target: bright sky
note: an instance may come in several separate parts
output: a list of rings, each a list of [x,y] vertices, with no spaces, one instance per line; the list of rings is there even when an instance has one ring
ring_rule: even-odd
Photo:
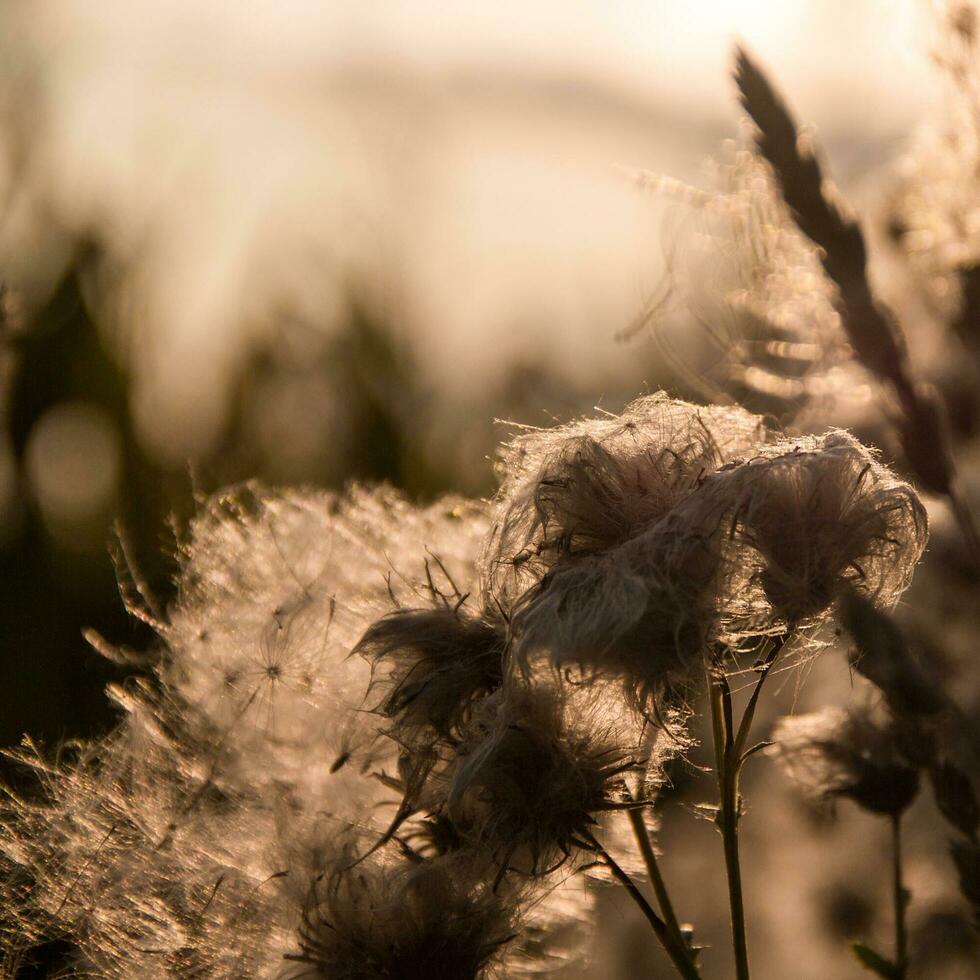
[[[220,420],[226,375],[244,349],[242,335],[264,304],[284,298],[302,307],[329,308],[337,282],[353,271],[388,292],[442,383],[463,385],[506,360],[548,350],[573,373],[601,361],[631,356],[608,340],[633,314],[659,275],[659,206],[636,192],[613,169],[618,164],[695,177],[702,157],[736,131],[737,115],[729,75],[731,44],[740,37],[770,66],[801,115],[814,122],[845,178],[889,157],[931,98],[925,17],[914,0],[712,0],[537,0],[452,3],[201,0],[20,0],[4,13],[10,50],[39,74],[44,110],[32,121],[32,183],[21,190],[0,234],[0,259],[37,268],[35,213],[39,205],[72,228],[98,227],[128,267],[121,320],[145,340],[137,401],[150,440],[185,456],[204,444]],[[190,418],[212,420],[210,428],[189,426]]]

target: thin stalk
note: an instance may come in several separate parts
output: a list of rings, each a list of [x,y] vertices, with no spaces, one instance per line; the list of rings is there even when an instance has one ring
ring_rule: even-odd
[[[734,750],[735,744],[732,730],[731,693],[726,678],[709,678],[712,717],[720,801],[717,822],[722,835],[728,885],[733,946],[737,980],[750,980],[738,844],[738,760]]]
[[[758,680],[745,709],[735,739],[735,752],[739,759],[738,766],[740,770],[744,751],[750,732],[756,708],[767,676],[791,634],[787,632],[775,638],[760,668]]]
[[[686,947],[675,912],[657,862],[656,855],[640,810],[630,809],[628,814],[637,843],[644,861],[648,876],[667,927],[681,946]]]
[[[603,859],[615,878],[623,885],[629,895],[647,919],[662,946],[680,975],[687,980],[701,980],[699,972],[689,958],[686,949],[676,946],[665,922],[657,914],[627,874],[592,834],[585,834],[586,839]]]
[[[728,884],[733,946],[737,980],[746,980],[750,978],[738,840],[738,825],[740,817],[739,779],[742,765],[755,749],[745,749],[760,696],[766,679],[780,653],[791,635],[790,631],[774,639],[763,661],[757,682],[736,729],[731,690],[724,673],[708,677],[708,690],[712,716],[712,727],[719,792],[717,823],[722,835]]]
[[[731,921],[737,980],[750,980],[740,865],[738,835],[737,790],[735,786],[736,781],[727,773],[724,780],[723,803],[721,813],[721,830],[723,839],[731,910]]]
[[[708,679],[708,690],[711,709],[713,742],[715,753],[715,770],[719,777],[725,768],[725,757],[726,735],[724,723],[723,695],[721,686],[716,684],[713,678],[709,674]]]
[[[897,970],[896,976],[901,980],[907,976],[907,936],[905,914],[907,904],[902,871],[901,814],[894,814],[891,820],[892,836],[892,855],[893,891],[895,926],[895,962]]]

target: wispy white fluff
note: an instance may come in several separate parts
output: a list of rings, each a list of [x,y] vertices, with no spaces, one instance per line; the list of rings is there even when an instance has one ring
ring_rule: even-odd
[[[325,845],[339,853],[352,831],[378,837],[385,819],[377,805],[391,795],[363,770],[394,752],[375,737],[376,718],[363,708],[370,667],[348,651],[373,618],[390,608],[391,596],[422,595],[428,587],[423,558],[432,551],[464,586],[474,578],[474,560],[487,522],[482,505],[451,499],[417,510],[392,491],[355,489],[343,496],[293,491],[273,493],[251,484],[210,500],[193,523],[181,560],[180,596],[161,630],[162,647],[155,675],[111,692],[124,713],[115,732],[105,740],[50,760],[28,747],[20,757],[39,774],[42,796],[8,804],[0,822],[0,849],[11,867],[3,903],[17,922],[11,944],[64,936],[77,947],[79,970],[107,978],[190,976],[238,978],[279,975],[285,954],[294,950],[315,853]]]

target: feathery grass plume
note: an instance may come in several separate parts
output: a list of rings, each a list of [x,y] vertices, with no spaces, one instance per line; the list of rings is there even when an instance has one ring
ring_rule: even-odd
[[[574,691],[546,681],[529,687],[517,680],[481,703],[447,778],[446,811],[468,846],[486,850],[504,874],[509,870],[532,876],[551,873],[587,842],[601,813],[628,808],[626,774],[644,769],[648,762],[637,759],[643,720],[584,687]]]
[[[784,198],[800,230],[818,246],[823,269],[840,290],[840,305],[845,329],[859,359],[877,376],[887,379],[894,377],[902,370],[905,355],[903,341],[889,315],[876,304],[866,275],[867,253],[864,237],[856,218],[826,179],[811,142],[799,134],[796,123],[785,103],[760,68],[743,48],[737,48],[735,77],[744,107],[758,128],[756,144],[761,155],[772,166]]]
[[[598,556],[628,541],[662,519],[708,472],[766,438],[762,419],[741,409],[718,406],[702,407],[670,398],[661,392],[631,402],[621,415],[581,420],[552,429],[527,429],[502,448],[498,466],[504,477],[496,501],[497,513],[484,558],[492,595],[507,608],[555,566]]]
[[[634,175],[638,184],[676,202],[675,214],[681,219],[668,232],[671,245],[664,286],[624,335],[629,336],[649,325],[662,353],[689,386],[714,402],[735,402],[787,422],[812,404],[825,402],[831,389],[828,378],[845,366],[850,356],[841,340],[840,321],[835,307],[836,290],[823,273],[816,247],[794,224],[768,166],[752,151],[732,143],[708,163],[707,192],[647,172]],[[696,352],[685,356],[666,334],[667,313],[677,308],[690,315],[688,327],[703,341]]]
[[[919,787],[918,770],[907,763],[897,751],[895,733],[891,723],[877,718],[867,708],[844,709],[826,708],[816,713],[782,718],[774,730],[771,751],[802,790],[812,798],[831,802],[839,798],[850,799],[864,809],[877,814],[895,817],[903,813],[915,798]]]
[[[845,305],[872,305],[871,291],[866,276],[867,252],[862,231],[854,216],[826,180],[812,143],[800,137],[795,121],[785,103],[744,48],[737,48],[735,56],[735,80],[742,97],[742,104],[758,128],[756,144],[762,157],[772,166],[786,202],[801,231],[821,249],[820,260],[827,274],[840,290]],[[871,334],[857,330],[852,342],[861,355],[866,350],[871,361],[881,358],[886,362],[901,357],[897,336],[887,330],[881,333],[892,338],[894,346],[890,348],[877,334],[877,326]]]
[[[287,976],[344,980],[374,980],[378,978],[473,980],[494,976],[506,946],[515,938],[517,913],[513,898],[504,889],[496,889],[466,859],[442,858],[414,863],[387,864],[377,861],[351,868],[348,861],[314,879],[298,936],[300,950],[285,957],[296,966]]]
[[[924,487],[957,503],[954,468],[943,412],[933,389],[915,382],[910,372],[904,336],[894,314],[875,297],[867,276],[867,248],[860,226],[825,177],[811,145],[799,135],[793,116],[759,67],[742,48],[737,50],[735,76],[744,106],[758,128],[756,143],[761,154],[772,166],[787,203],[800,230],[820,248],[822,266],[839,291],[838,308],[846,334],[857,360],[880,381],[891,386],[901,410],[895,422],[909,465]],[[965,535],[980,560],[980,541],[971,516],[959,505],[955,508]]]
[[[754,575],[771,612],[784,628],[792,629],[824,614],[843,592],[855,589],[878,605],[891,606],[908,586],[927,539],[927,514],[914,490],[877,461],[873,453],[844,431],[835,430],[818,437],[807,437],[763,447],[757,456],[731,464],[706,482],[702,493],[715,489],[731,508],[731,535],[741,545],[747,545],[754,555],[736,554],[736,582],[756,564]],[[761,633],[773,627],[763,621],[756,628]],[[736,586],[745,605],[749,598]]]

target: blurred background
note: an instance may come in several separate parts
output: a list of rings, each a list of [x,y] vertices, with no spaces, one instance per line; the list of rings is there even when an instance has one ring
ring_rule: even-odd
[[[164,608],[173,590],[174,553],[197,496],[246,478],[337,487],[352,479],[390,481],[421,501],[450,489],[484,497],[493,491],[493,447],[507,432],[495,419],[545,425],[600,406],[615,412],[637,393],[662,387],[689,398],[704,395],[665,350],[684,351],[701,371],[692,304],[663,312],[656,343],[646,330],[622,339],[644,310],[658,309],[679,231],[676,187],[641,188],[629,173],[640,168],[696,184],[712,179],[704,161],[741,133],[730,75],[732,43],[739,37],[770,67],[802,118],[813,123],[840,185],[888,234],[888,205],[916,129],[944,100],[942,77],[929,60],[937,29],[930,5],[909,0],[744,0],[494,3],[192,2],[188,0],[7,0],[0,11],[0,559],[0,745],[12,745],[26,733],[45,744],[101,731],[113,722],[102,687],[127,669],[96,654],[81,631],[139,653],[153,632],[125,609],[138,585]],[[831,875],[835,840],[828,830],[806,849],[768,851],[769,909],[754,908],[764,977],[850,977],[848,961],[833,959],[837,932],[873,928],[872,899],[849,867]],[[667,872],[679,880],[699,880],[713,828],[664,829]],[[616,976],[662,975],[627,922],[602,957]],[[725,907],[722,893],[680,900],[685,913],[723,938]],[[753,833],[775,835],[816,818],[786,804],[761,809]],[[814,669],[807,690],[847,698],[848,676],[840,660]],[[816,921],[829,939],[805,966],[785,936]],[[797,870],[780,861],[825,863],[823,878],[801,895]],[[610,921],[632,920],[625,898],[602,907]],[[722,273],[709,261],[699,270],[705,290],[720,285]],[[977,949],[952,926],[937,942]]]

